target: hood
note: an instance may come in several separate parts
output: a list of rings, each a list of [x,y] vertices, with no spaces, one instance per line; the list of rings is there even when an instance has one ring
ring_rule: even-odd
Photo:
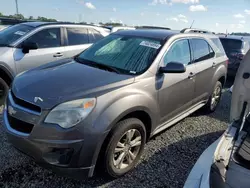
[[[63,102],[86,97],[96,97],[104,93],[124,86],[133,83],[134,77],[130,75],[124,75],[111,72],[88,66],[77,62],[71,59],[67,59],[55,62],[54,62],[41,66],[38,68],[28,71],[17,76],[14,80],[12,88],[13,93],[19,98],[33,103],[35,97],[39,97],[43,99],[43,103],[39,104],[42,108],[51,108],[56,105]]]
[[[239,68],[236,75],[233,88],[233,92],[232,96],[231,107],[230,117],[231,121],[235,120],[239,120],[241,112],[243,107],[243,103],[246,102],[249,104],[248,107],[250,106],[250,51],[248,51],[239,67]]]

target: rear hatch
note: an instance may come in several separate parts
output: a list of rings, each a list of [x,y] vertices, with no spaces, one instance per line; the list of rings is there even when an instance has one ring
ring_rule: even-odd
[[[229,64],[233,64],[238,63],[242,60],[244,56],[243,49],[244,42],[242,40],[238,39],[222,38],[220,38],[221,42],[223,46],[227,56],[229,59]]]

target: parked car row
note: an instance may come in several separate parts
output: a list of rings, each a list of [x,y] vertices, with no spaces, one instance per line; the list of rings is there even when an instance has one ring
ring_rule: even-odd
[[[7,94],[6,107],[4,111],[4,125],[9,141],[19,150],[31,157],[38,163],[57,172],[80,177],[92,177],[97,167],[102,167],[108,176],[119,177],[132,170],[139,160],[146,143],[151,137],[174,124],[199,109],[203,108],[208,112],[214,112],[220,100],[223,86],[226,80],[228,59],[217,35],[188,32],[180,32],[164,29],[142,29],[121,31],[108,34],[100,27],[52,23],[38,23],[34,22],[20,24],[3,31],[0,35],[2,66],[9,73],[1,72],[5,77],[1,79],[4,90],[3,96]]]

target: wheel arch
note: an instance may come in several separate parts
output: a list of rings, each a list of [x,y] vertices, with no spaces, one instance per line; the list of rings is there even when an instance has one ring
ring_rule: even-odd
[[[0,64],[0,76],[10,87],[11,82],[12,82],[14,77],[12,73],[11,74],[11,70],[10,72],[9,69],[4,66]]]
[[[106,146],[109,141],[110,135],[111,134],[113,129],[115,129],[117,123],[125,119],[130,118],[136,118],[143,122],[144,125],[146,130],[146,138],[148,142],[151,136],[151,132],[153,127],[153,120],[151,115],[146,108],[142,107],[135,107],[137,108],[132,108],[127,110],[123,113],[118,116],[112,123],[111,129],[106,132],[105,137],[99,149],[97,149],[95,156],[95,165],[96,163],[95,169],[101,166],[102,164],[102,158],[104,154]]]

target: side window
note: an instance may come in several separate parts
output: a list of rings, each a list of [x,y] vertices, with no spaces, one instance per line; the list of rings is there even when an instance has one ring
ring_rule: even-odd
[[[193,48],[194,56],[194,62],[198,62],[206,60],[212,58],[214,56],[214,52],[207,42],[205,40],[201,39],[192,39],[191,42]]]
[[[66,31],[67,29],[68,45],[70,46],[77,45],[88,44],[89,42],[88,32],[86,28],[67,28]]]
[[[211,46],[208,44],[209,50],[209,57],[211,58],[215,56],[215,53]]]
[[[103,36],[97,31],[93,29],[88,29],[89,31],[89,35],[90,43],[94,43],[103,38],[105,37]]]
[[[213,38],[211,39],[213,42],[218,48],[221,52],[223,56],[225,53],[224,48],[221,43],[219,39],[217,38]]]
[[[183,65],[188,65],[191,61],[190,48],[189,43],[187,39],[183,39],[185,40],[180,40],[174,43],[170,48],[167,53],[164,57],[164,65],[165,65],[170,62],[177,62],[185,64]]]
[[[39,49],[40,48],[47,48],[60,47],[61,45],[61,39],[60,28],[51,28],[49,29],[45,29],[38,32],[33,35],[26,40],[25,42],[30,42],[37,43]]]

